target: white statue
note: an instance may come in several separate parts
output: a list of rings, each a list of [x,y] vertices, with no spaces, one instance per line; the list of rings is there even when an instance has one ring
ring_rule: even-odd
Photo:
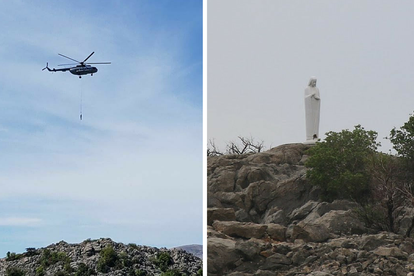
[[[307,143],[314,143],[318,140],[319,136],[319,132],[320,110],[320,101],[321,103],[320,97],[319,90],[316,86],[316,77],[311,77],[308,86],[305,90],[305,103],[306,125],[306,137]]]

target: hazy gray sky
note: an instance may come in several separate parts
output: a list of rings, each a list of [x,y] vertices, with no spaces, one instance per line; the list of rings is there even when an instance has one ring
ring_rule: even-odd
[[[263,140],[266,146],[305,141],[304,90],[311,76],[317,76],[321,97],[321,111],[320,136],[329,131],[338,131],[352,128],[359,123],[367,129],[378,131],[379,140],[383,145],[381,150],[386,151],[391,147],[388,141],[382,139],[395,126],[401,126],[413,111],[414,63],[414,40],[411,29],[414,24],[414,1],[399,2],[354,0],[350,1],[331,1],[223,0],[208,0],[208,111],[208,138],[213,139],[223,151],[228,141],[236,140],[238,136],[251,136],[258,140]]]
[[[0,258],[11,252],[22,252],[28,247],[42,247],[59,241],[78,242],[91,238],[109,237],[118,242],[131,243],[161,247],[169,247],[202,242],[202,1],[177,0],[143,1],[41,1],[18,0],[14,1],[0,1],[0,62]],[[96,74],[79,78],[69,73],[41,71],[48,61],[51,68],[71,61],[56,55],[61,53],[77,60],[85,59],[92,51],[96,51],[88,62],[111,61],[112,65],[100,65]],[[79,120],[80,90],[83,90],[83,121]]]

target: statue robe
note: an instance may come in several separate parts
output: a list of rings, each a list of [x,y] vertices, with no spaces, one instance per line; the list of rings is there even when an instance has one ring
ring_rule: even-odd
[[[320,110],[320,98],[319,89],[315,86],[308,86],[305,90],[305,103],[306,125],[306,141],[316,141],[319,137],[319,132]]]

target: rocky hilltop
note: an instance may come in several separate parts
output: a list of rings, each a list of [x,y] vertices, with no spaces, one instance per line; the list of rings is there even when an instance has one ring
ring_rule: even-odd
[[[195,275],[202,275],[202,260],[195,256],[181,249],[175,249],[157,248],[132,244],[127,245],[114,242],[110,239],[100,239],[96,240],[87,240],[79,244],[69,244],[63,241],[41,249],[28,248],[26,253],[21,254],[9,253],[7,257],[0,260],[0,275],[15,275],[38,276],[46,275],[67,276],[86,276],[90,275],[127,276],[139,276],[162,275],[168,276]]]
[[[201,245],[193,244],[191,245],[186,245],[173,248],[176,249],[181,249],[187,252],[192,254],[201,259],[203,259],[203,246]]]
[[[306,179],[306,168],[304,164],[307,158],[306,151],[310,146],[302,144],[290,144],[277,147],[265,152],[255,154],[214,156],[208,157],[208,239],[208,276],[225,275],[242,276],[265,275],[316,275],[321,276],[338,275],[361,276],[376,275],[414,275],[414,240],[397,234],[385,232],[377,233],[361,221],[355,212],[358,204],[344,200],[338,200],[330,203],[319,201],[319,189],[309,184]]]

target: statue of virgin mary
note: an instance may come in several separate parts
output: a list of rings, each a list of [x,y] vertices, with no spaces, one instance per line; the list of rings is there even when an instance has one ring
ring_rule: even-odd
[[[320,101],[321,103],[320,97],[319,90],[316,86],[316,81],[317,81],[316,77],[311,77],[308,86],[305,90],[305,103],[306,125],[306,137],[307,143],[314,143],[318,140],[319,136],[319,132],[320,110]]]

